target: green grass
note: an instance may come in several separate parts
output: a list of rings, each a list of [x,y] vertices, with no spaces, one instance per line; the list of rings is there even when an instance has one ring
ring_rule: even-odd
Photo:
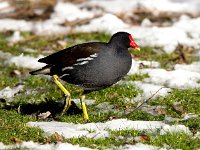
[[[16,68],[13,66],[7,67],[9,66],[4,65],[3,60],[0,60],[0,75],[1,73],[0,78],[0,90],[4,88],[4,87],[11,86],[11,87],[14,86],[18,81],[19,83],[19,79],[17,78],[12,77],[12,73]],[[22,68],[21,70],[23,70]]]
[[[149,75],[147,74],[132,74],[134,75],[130,75],[126,77],[126,80],[133,81],[139,81],[137,80],[142,81],[144,79],[149,77]]]
[[[200,139],[198,138],[194,138],[191,136],[184,133],[168,133],[168,134],[157,136],[152,136],[151,140],[149,140],[151,141],[147,143],[150,144],[157,146],[162,147],[166,144],[166,145],[170,147],[168,148],[182,149],[186,150],[197,149],[200,147]]]
[[[170,95],[166,97],[162,97],[152,101],[151,102],[152,105],[162,105],[167,106],[167,114],[174,117],[181,117],[182,114],[176,113],[173,108],[172,106],[174,102],[181,102],[181,103],[183,107],[185,112],[190,113],[194,113],[198,115],[200,114],[200,100],[199,102],[200,92],[199,94],[200,89],[191,89],[189,90],[174,90]]]
[[[41,143],[46,143],[47,138],[40,129],[27,127],[26,123],[30,121],[40,121],[33,115],[23,115],[17,112],[17,108],[21,105],[29,103],[32,104],[39,104],[50,101],[57,102],[63,101],[63,94],[59,88],[50,80],[46,78],[37,76],[28,75],[29,69],[20,68],[13,65],[9,66],[5,65],[3,60],[0,59],[0,90],[8,86],[13,87],[19,84],[24,84],[26,89],[14,97],[15,101],[9,104],[9,110],[0,109],[0,142],[7,144],[11,144],[14,137],[24,141],[31,140]],[[164,120],[165,115],[161,115],[155,116],[140,110],[127,114],[123,113],[129,110],[133,110],[137,105],[123,100],[125,99],[129,100],[137,96],[141,91],[132,85],[124,85],[116,84],[111,87],[98,91],[86,95],[86,99],[92,99],[96,100],[94,105],[87,106],[90,118],[90,122],[107,122],[111,117],[116,118],[126,118],[132,120],[143,120],[160,121]],[[5,52],[8,52],[14,55],[18,55],[22,53],[22,48],[30,48],[35,49],[35,52],[23,52],[26,54],[36,56],[42,53],[47,49],[52,51],[57,51],[64,48],[56,42],[59,40],[63,40],[67,42],[66,47],[76,44],[77,41],[109,41],[110,35],[103,33],[75,33],[68,36],[61,35],[55,36],[43,36],[39,37],[27,32],[23,32],[22,35],[26,40],[26,41],[10,45],[6,39],[13,34],[10,32],[0,33],[0,49]],[[166,106],[166,115],[182,119],[184,114],[178,113],[175,111],[172,105],[175,102],[181,102],[185,112],[200,115],[200,95],[199,93],[200,89],[191,89],[187,90],[173,90],[168,96],[152,100],[147,104]],[[128,144],[134,144],[138,142],[126,139],[130,137],[134,138],[134,137],[144,134],[139,131],[131,130],[124,130],[122,131],[109,131],[110,137],[105,139],[75,138],[64,140],[71,143],[93,148],[102,149]],[[154,133],[143,132],[150,138],[142,143],[162,147],[166,144],[171,148],[192,149],[196,149],[200,147],[199,142],[200,144],[199,138],[193,138],[193,137],[183,133],[161,135]],[[133,51],[135,57],[141,60],[150,60],[160,62],[162,68],[171,69],[178,62],[173,60],[175,53],[169,54],[155,52],[151,47],[142,47],[140,52]],[[200,132],[200,118],[192,118],[188,120],[173,122],[169,124],[183,124],[188,127],[193,133]],[[54,119],[58,121],[78,123],[84,123],[82,114],[74,115],[67,115],[61,116],[58,114]],[[113,108],[121,113],[115,112],[100,113],[96,106],[104,102],[108,102]],[[81,89],[69,84],[65,84],[66,89],[68,89],[71,94],[72,98],[80,98]],[[126,77],[122,80],[131,81],[141,81],[144,79],[149,77],[148,74],[135,74]],[[5,107],[5,101],[10,99],[0,99],[0,106],[1,108]],[[13,70],[19,70],[22,74],[18,76],[13,74]],[[189,63],[196,59],[188,57]],[[124,137],[122,140],[116,139],[120,136]],[[55,140],[50,142],[56,142]]]
[[[2,142],[6,144],[12,143],[13,138],[16,138],[24,141],[28,141],[31,140],[39,143],[44,141],[43,131],[39,129],[35,128],[28,127],[26,124],[27,122],[32,121],[37,121],[29,116],[23,116],[12,110],[8,111],[4,110],[0,110],[0,142]]]

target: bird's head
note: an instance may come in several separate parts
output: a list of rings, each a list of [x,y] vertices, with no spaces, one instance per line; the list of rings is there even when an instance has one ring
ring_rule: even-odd
[[[111,38],[109,43],[112,43],[114,45],[123,46],[129,48],[131,47],[132,48],[139,51],[140,49],[139,47],[134,40],[134,39],[131,34],[130,34],[126,32],[118,32],[114,34]]]

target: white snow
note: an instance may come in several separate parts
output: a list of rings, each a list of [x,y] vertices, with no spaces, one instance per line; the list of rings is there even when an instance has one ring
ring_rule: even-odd
[[[33,57],[26,55],[28,56],[25,56],[22,54],[18,56],[14,56],[6,60],[5,63],[10,65],[14,64],[15,65],[18,67],[22,67],[32,69],[38,69],[42,67],[44,67],[45,64],[41,63],[38,62],[38,59],[44,57],[41,55],[38,57],[37,58]]]
[[[200,28],[199,26],[200,22],[200,18],[196,18],[190,19],[191,18],[182,17],[184,18],[175,23],[171,26],[167,27],[159,27],[155,26],[151,27],[141,27],[143,26],[132,27],[128,29],[124,29],[127,31],[131,33],[132,33],[139,45],[145,46],[160,47],[167,53],[170,53],[174,51],[176,47],[179,43],[188,46],[198,49],[200,48]]]
[[[88,132],[93,129],[94,124],[92,122],[91,125],[93,127],[88,127],[86,130],[84,125],[75,124],[71,123],[55,122],[30,122],[27,124],[34,127],[38,127],[42,129],[47,134],[52,134],[56,132],[61,135],[65,137],[66,138],[76,138],[80,137],[85,136],[89,138],[96,138],[94,137],[103,138],[109,136],[109,135],[108,131],[96,130],[92,132]]]
[[[155,61],[143,61],[139,60],[137,61],[133,59],[132,60],[132,65],[130,71],[129,70],[128,75],[137,74],[141,73],[140,72],[140,65],[142,65],[152,68],[159,68],[160,67],[160,63]]]
[[[5,31],[9,30],[14,31],[25,31],[34,32],[36,34],[40,35],[57,34],[62,34],[67,33],[70,29],[69,27],[65,27],[57,24],[52,24],[54,23],[50,20],[48,20],[43,22],[37,21],[39,22],[34,22],[22,20],[8,19],[0,19],[0,31]]]
[[[163,49],[166,53],[170,53],[174,51],[176,47],[179,43],[187,43],[187,39],[188,40],[186,32],[178,28],[173,27],[155,27],[157,26],[151,27],[144,27],[136,26],[138,27],[133,27],[129,29],[126,29],[126,31],[130,32],[135,38],[139,45],[146,46],[158,47],[163,48]]]
[[[184,44],[184,45],[198,49],[200,48],[200,28],[199,26],[200,22],[200,18],[188,19],[182,19],[173,25],[168,27],[159,27],[155,26],[151,27],[139,26],[131,26],[125,23],[114,15],[110,14],[106,14],[101,17],[94,19],[88,24],[76,27],[74,31],[83,32],[90,32],[94,31],[101,32],[106,32],[112,34],[116,33],[118,31],[126,31],[132,34],[138,44],[138,45],[145,46],[158,47],[163,48],[164,52],[169,53],[173,52],[176,48],[178,44]]]
[[[81,147],[78,145],[74,145],[67,143],[60,143],[60,142],[56,144],[43,144],[43,145],[36,143],[32,141],[27,141],[29,142],[23,142],[20,144],[5,145],[2,143],[0,143],[0,148],[1,150],[12,149],[16,149],[16,148],[20,149],[24,149],[39,150],[64,150],[68,149],[73,150],[91,150],[90,148],[82,147]]]
[[[174,66],[175,70],[187,70],[188,71],[200,73],[200,61],[198,62],[194,62],[191,64],[177,64]]]
[[[146,0],[137,0],[129,1],[125,3],[124,0],[107,1],[107,0],[93,0],[86,3],[89,5],[97,5],[103,8],[108,12],[115,13],[125,12],[126,13],[134,10],[140,7],[143,7],[147,9],[152,11],[153,13],[166,12],[164,11],[170,12],[187,13],[196,14],[200,12],[199,8],[200,6],[200,2],[197,0],[192,0],[188,1],[184,0],[185,1],[179,0],[150,0],[152,1]]]
[[[10,98],[14,96],[16,94],[23,90],[24,90],[24,85],[19,85],[17,86],[12,88],[8,87],[10,86],[6,87],[0,91],[0,99],[3,98]]]
[[[144,74],[146,73],[150,76],[142,81],[130,81],[124,84],[132,84],[134,85],[141,90],[142,90],[142,93],[139,93],[135,98],[130,101],[134,103],[134,102],[143,101],[149,98],[153,95],[155,96],[151,98],[153,99],[159,96],[166,96],[170,93],[171,89],[169,88],[184,89],[195,88],[199,88],[200,86],[200,82],[199,84],[200,78],[200,62],[195,62],[191,64],[188,65],[184,64],[177,64],[174,66],[175,70],[169,71],[162,69],[159,68],[159,63],[155,62],[143,61],[137,61],[133,60],[132,62],[132,66],[128,74],[130,75],[135,74]],[[140,67],[141,62],[144,65],[148,66],[151,68],[144,69],[140,68]],[[119,82],[123,84],[125,83],[123,82]],[[160,90],[158,90],[162,87],[164,87]]]
[[[144,82],[149,83],[151,83],[164,86],[166,87],[180,89],[197,88],[199,88],[200,86],[200,85],[198,82],[200,79],[200,73],[188,71],[186,70],[177,69],[179,70],[166,71],[165,69],[144,69],[140,71],[143,73],[149,73],[147,74],[151,77],[144,79]]]
[[[4,60],[8,59],[12,57],[12,54],[8,52],[4,52],[0,50],[0,59]]]
[[[115,105],[113,105],[108,102],[104,102],[102,103],[101,103],[95,106],[98,110],[97,114],[98,113],[105,113],[112,112],[119,113],[120,111],[116,109],[115,110]]]
[[[163,121],[134,121],[126,119],[117,119],[109,121],[108,121],[104,123],[99,122],[97,123],[75,124],[71,123],[57,122],[51,121],[53,122],[29,122],[28,125],[34,127],[38,127],[42,129],[47,134],[53,134],[56,132],[66,138],[78,138],[82,137],[93,138],[95,139],[108,137],[110,136],[109,131],[110,130],[114,131],[125,130],[138,130],[142,131],[153,132],[158,131],[159,128],[160,130],[160,134],[162,135],[168,133],[174,133],[183,132],[187,134],[191,134],[191,132],[188,127],[187,127],[183,125],[173,125],[171,126],[162,122]],[[134,145],[130,145],[120,146],[119,149],[140,149],[138,148],[147,149],[157,149],[159,148],[153,146],[141,144],[142,143],[138,143]]]
[[[13,31],[26,31],[33,32],[38,35],[57,34],[64,34],[68,33],[71,28],[70,27],[62,26],[61,24],[65,23],[65,21],[74,21],[78,19],[82,19],[91,18],[95,15],[94,14],[88,11],[84,10],[82,10],[77,6],[70,3],[68,3],[58,2],[56,6],[55,7],[55,12],[51,14],[51,18],[44,21],[30,21],[11,19],[0,19],[0,31],[10,30]]]
[[[168,133],[166,132],[173,133],[177,133],[182,132],[192,135],[192,134],[188,127],[187,127],[183,125],[175,125],[169,126],[171,125],[165,125],[165,127],[164,125],[160,131],[161,136],[162,135]]]
[[[88,105],[93,105],[95,102],[95,100],[89,99],[85,99],[85,104]],[[81,104],[80,99],[72,99],[72,101],[73,101],[77,104]]]
[[[87,6],[99,6],[104,9],[105,9],[106,12],[113,13],[127,12],[132,10],[133,8],[137,6],[137,1],[133,0],[135,1],[129,1],[125,3],[123,0],[113,0],[115,1],[111,0],[113,1],[102,0],[98,1],[100,0],[92,0],[84,4]]]
[[[160,11],[172,12],[187,13],[198,13],[200,12],[198,8],[200,5],[200,3],[195,0],[189,1],[182,1],[178,0],[180,1],[174,0],[154,0],[152,1],[144,0],[141,2],[143,6],[152,10],[157,11],[155,10]]]
[[[127,28],[130,26],[126,24],[120,19],[114,15],[112,14],[104,14],[104,15],[98,18],[93,19],[90,23],[85,25],[79,26],[78,25],[75,29],[75,31],[80,32],[90,32],[94,31],[99,32],[105,32],[112,33],[110,32],[114,33],[121,30],[122,31],[125,29],[123,28]]]
[[[30,122],[27,124],[33,127],[38,127],[42,129],[47,134],[52,134],[56,132],[61,135],[62,135],[66,138],[76,138],[84,136],[84,137],[93,138],[102,138],[109,137],[109,132],[106,130],[123,130],[127,129],[131,130],[140,130],[156,131],[154,130],[159,129],[164,125],[165,125],[163,122],[159,121],[133,121],[125,119],[118,119],[114,120],[108,121],[104,123],[97,123],[77,124],[70,123],[56,122]]]
[[[150,61],[140,60],[136,62],[140,63],[139,64],[153,68],[157,68],[160,67],[160,63],[155,61]]]
[[[182,117],[184,118],[174,118],[169,116],[165,116],[164,122],[168,123],[173,122],[177,122],[184,121],[189,119],[198,117],[198,115],[193,113],[185,113],[185,115],[184,113]]]
[[[60,24],[65,22],[66,21],[75,21],[77,20],[90,18],[94,17],[94,13],[91,12],[86,10],[81,10],[78,6],[71,3],[58,2],[56,6],[54,7],[54,11],[51,15],[51,20],[55,23],[56,23]]]
[[[5,31],[9,30],[14,31],[31,31],[32,27],[32,22],[28,22],[24,20],[7,19],[6,19],[0,19],[0,31]]]
[[[193,113],[186,113],[185,115],[184,113],[184,118],[181,120],[187,120],[191,118],[195,118],[199,116],[198,115]]]
[[[54,24],[52,20],[47,20],[43,22],[33,22],[32,25],[31,31],[38,35],[45,35],[60,34],[64,34],[68,33],[71,28],[69,27],[62,26],[58,24]]]
[[[121,146],[117,149],[120,150],[157,150],[161,149],[158,147],[145,144],[141,143],[137,143],[134,145],[128,145],[128,144],[124,146]],[[163,148],[162,150],[164,150]]]
[[[153,84],[145,83],[144,83],[140,81],[136,81],[132,83],[135,85],[135,86],[143,91],[140,95],[140,93],[134,98],[132,100],[133,104],[135,102],[147,100],[148,98],[152,97],[152,99],[162,96],[164,96],[168,95],[171,90],[170,88],[167,88],[163,86]]]
[[[1,150],[12,149],[17,149],[15,148],[24,149],[41,150],[67,150],[65,149],[74,150],[92,150],[92,149],[85,147],[81,147],[78,145],[74,145],[67,143],[62,143],[58,142],[57,144],[43,144],[43,145],[36,143],[32,141],[27,141],[29,142],[23,142],[20,144],[5,145],[2,143],[0,143],[0,148]],[[137,143],[134,145],[127,145],[116,147],[114,147],[114,149],[123,150],[157,150],[160,148],[158,147],[149,145],[141,143]],[[163,147],[162,149],[164,150]]]
[[[10,43],[15,43],[23,40],[24,38],[20,35],[20,31],[15,31],[12,36],[7,39]]]
[[[132,60],[132,64],[130,69],[128,73],[128,75],[136,74],[141,73],[139,71],[139,67],[140,67],[139,63],[133,59]]]
[[[29,126],[38,127],[42,129],[47,134],[53,134],[56,132],[66,138],[76,138],[84,136],[85,137],[97,139],[98,138],[102,138],[109,137],[109,132],[107,131],[108,129],[113,130],[123,130],[127,129],[138,130],[146,130],[150,132],[157,131],[157,129],[161,129],[160,132],[161,135],[168,133],[173,133],[184,132],[187,134],[191,134],[189,128],[184,126],[185,125],[173,125],[171,126],[164,123],[160,121],[133,121],[125,119],[115,119],[117,120],[108,121],[104,123],[96,123],[78,124],[59,122],[29,122],[28,124]],[[41,145],[30,141],[28,142],[22,142],[21,144],[13,145],[5,145],[1,142],[0,145],[1,149],[27,148],[31,149],[44,150],[42,149],[57,150],[68,149],[85,150],[90,149],[85,147],[81,147],[77,145],[73,145],[68,143],[47,144]],[[149,150],[154,149],[160,149],[157,147],[140,143],[136,143],[135,145],[130,145],[120,146],[119,149],[124,149],[128,150],[133,149],[145,149]]]
[[[14,11],[14,8],[10,5],[8,1],[1,1],[0,4],[0,14],[2,14],[12,12]]]
[[[38,127],[42,129],[47,134],[53,134],[56,132],[66,138],[76,138],[84,136],[85,137],[98,139],[96,138],[102,138],[109,137],[109,133],[108,130],[114,130],[112,131],[121,130],[136,130],[153,132],[158,130],[156,129],[162,129],[167,125],[161,121],[134,121],[126,119],[116,119],[114,120],[108,121],[104,123],[99,122],[99,123],[76,124],[71,123],[57,122],[51,121],[53,122],[29,122],[28,125],[34,127]],[[179,130],[180,128],[181,132],[184,126],[177,126],[176,129]],[[169,126],[173,129],[173,126]]]
[[[193,0],[189,2],[185,1],[155,0],[150,1],[144,0],[129,1],[128,5],[122,0],[108,1],[103,0],[99,1],[92,1],[86,2],[81,5],[75,5],[70,3],[66,3],[59,1],[56,5],[52,14],[50,18],[42,22],[40,21],[30,21],[10,19],[0,19],[0,31],[10,30],[15,31],[29,31],[39,35],[50,34],[65,34],[69,32],[72,28],[68,26],[61,25],[67,21],[74,21],[84,19],[93,18],[96,14],[96,12],[85,9],[83,10],[84,6],[90,6],[99,5],[104,8],[105,8],[106,12],[102,12],[102,17],[92,19],[89,24],[82,25],[76,24],[72,31],[87,32],[95,31],[111,33],[112,34],[118,31],[127,31],[132,33],[139,45],[144,46],[161,47],[165,52],[170,53],[174,51],[176,47],[179,43],[198,49],[200,48],[200,28],[199,26],[200,22],[200,18],[191,18],[183,16],[179,21],[168,27],[160,27],[148,25],[144,25],[145,19],[141,26],[132,26],[126,23],[114,15],[117,12],[121,12],[125,13],[129,11],[133,10],[139,7],[143,7],[148,9],[155,13],[165,11],[169,12],[190,13],[195,14],[200,12],[199,8],[200,2]],[[146,17],[146,22],[148,20]]]

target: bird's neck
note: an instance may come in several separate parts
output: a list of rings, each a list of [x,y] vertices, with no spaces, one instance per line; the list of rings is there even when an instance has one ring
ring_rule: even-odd
[[[128,49],[125,45],[120,43],[121,42],[111,41],[107,44],[110,46],[114,49],[116,50],[119,49]]]

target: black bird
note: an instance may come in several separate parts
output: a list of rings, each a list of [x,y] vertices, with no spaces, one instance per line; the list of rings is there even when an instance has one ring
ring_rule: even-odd
[[[100,42],[92,42],[80,44],[70,47],[55,53],[43,58],[39,59],[38,62],[46,63],[47,65],[40,69],[31,72],[29,73],[33,75],[40,74],[45,74],[53,76],[55,82],[61,89],[67,97],[65,106],[62,113],[63,114],[69,107],[71,105],[70,94],[58,80],[58,78],[62,79],[68,83],[79,86],[83,89],[83,93],[81,97],[81,103],[83,111],[84,118],[86,121],[89,119],[86,108],[84,100],[85,98],[85,94],[108,87],[114,84],[127,74],[131,67],[132,61],[131,55],[127,49],[131,47],[137,50],[141,50],[140,49],[130,34],[126,32],[118,32],[113,35],[108,43]]]

